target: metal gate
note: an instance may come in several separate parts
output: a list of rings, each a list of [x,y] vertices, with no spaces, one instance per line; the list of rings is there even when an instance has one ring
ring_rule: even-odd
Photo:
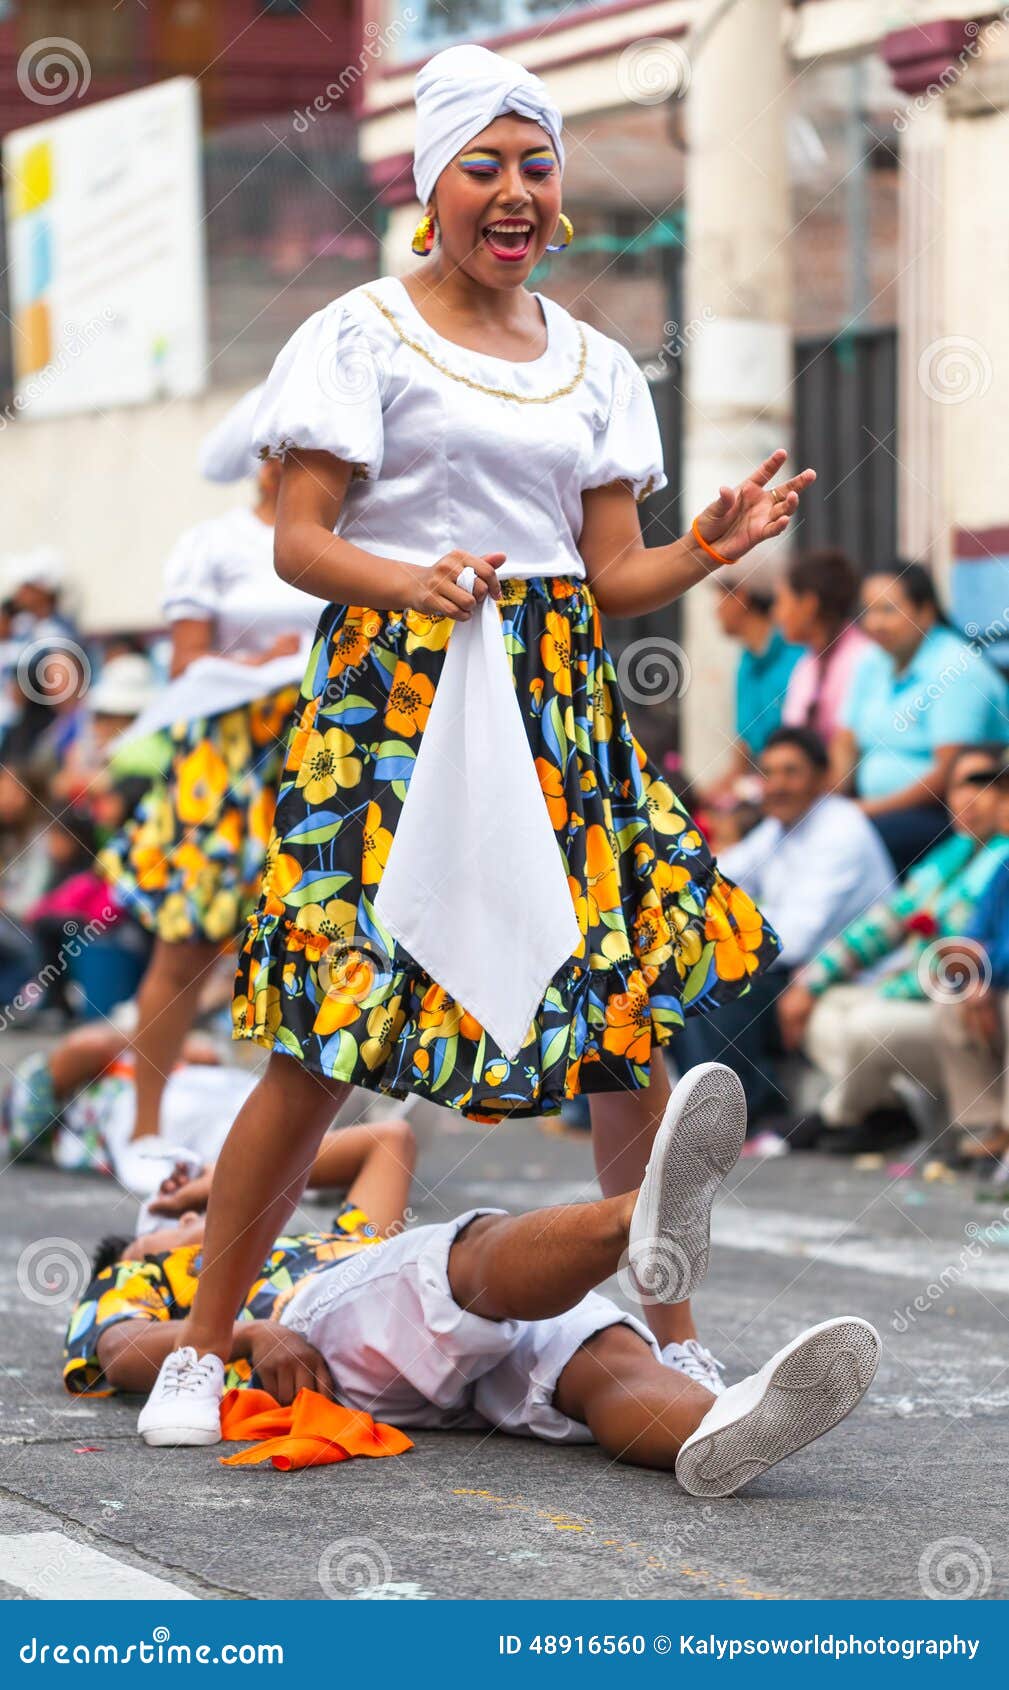
[[[891,329],[849,332],[795,342],[794,459],[796,467],[813,466],[818,481],[803,495],[801,524],[795,533],[795,544],[802,548],[836,545],[846,550],[861,571],[893,560],[897,553],[897,334]]]

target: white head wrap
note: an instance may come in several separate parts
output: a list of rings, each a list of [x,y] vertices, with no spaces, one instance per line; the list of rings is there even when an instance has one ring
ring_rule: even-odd
[[[200,448],[199,471],[205,479],[221,483],[238,481],[255,475],[260,464],[252,446],[253,423],[265,383],[261,383],[241,397],[207,435]]]
[[[419,203],[427,206],[440,173],[465,145],[505,111],[535,121],[549,134],[562,170],[565,162],[561,139],[562,117],[541,79],[515,62],[478,45],[458,45],[438,53],[421,68],[415,80],[416,132],[414,155],[414,175]]]

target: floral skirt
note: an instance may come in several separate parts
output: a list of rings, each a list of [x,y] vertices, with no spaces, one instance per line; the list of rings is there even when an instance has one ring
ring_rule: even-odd
[[[173,731],[173,756],[168,775],[149,790],[121,834],[102,850],[98,865],[116,891],[119,902],[148,929],[167,942],[206,941],[223,944],[239,933],[258,899],[291,717],[300,696],[292,685],[232,711],[178,724]]]
[[[510,664],[542,791],[563,859],[581,933],[579,948],[552,979],[521,1052],[509,1061],[474,1017],[428,976],[376,920],[375,902],[453,626],[448,618],[334,605],[323,614],[290,738],[260,899],[239,954],[234,1005],[234,1035],[286,1053],[312,1071],[399,1097],[413,1092],[479,1121],[556,1113],[565,1097],[649,1086],[652,1054],[672,1037],[688,1010],[710,1010],[745,991],[751,976],[775,958],[779,941],[748,896],[721,876],[699,832],[631,734],[590,587],[573,577],[504,580],[498,605]]]

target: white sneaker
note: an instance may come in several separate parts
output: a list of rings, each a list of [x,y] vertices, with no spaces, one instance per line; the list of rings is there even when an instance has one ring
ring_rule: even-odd
[[[820,1437],[847,1416],[864,1395],[875,1374],[881,1351],[880,1336],[869,1323],[856,1317],[840,1317],[812,1327],[773,1356],[760,1371],[725,1390],[681,1448],[675,1465],[676,1478],[688,1493],[697,1496],[727,1496],[781,1460]]]
[[[178,1164],[184,1164],[193,1175],[203,1166],[201,1158],[189,1149],[176,1145],[158,1136],[151,1135],[127,1142],[113,1154],[113,1172],[120,1184],[135,1197],[145,1201],[157,1192],[163,1180],[170,1175]]]
[[[660,1350],[662,1364],[681,1373],[716,1396],[722,1395],[727,1389],[721,1375],[722,1365],[706,1347],[696,1339],[689,1339],[681,1343],[671,1341]]]
[[[644,1301],[672,1304],[687,1299],[706,1275],[710,1235],[710,1210],[717,1186],[738,1159],[745,1137],[746,1107],[742,1085],[731,1068],[708,1062],[690,1069],[676,1084],[657,1133],[631,1221],[627,1257]]]
[[[164,1361],[153,1389],[138,1419],[138,1432],[149,1446],[185,1446],[213,1444],[221,1440],[220,1407],[224,1382],[224,1365],[218,1356],[208,1354],[200,1358],[193,1347],[185,1347],[171,1353]]]

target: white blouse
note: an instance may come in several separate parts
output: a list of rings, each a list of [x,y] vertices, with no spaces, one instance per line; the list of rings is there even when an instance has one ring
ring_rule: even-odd
[[[356,466],[335,531],[366,550],[417,564],[432,564],[451,550],[507,554],[501,576],[586,575],[578,549],[584,490],[626,480],[639,498],[665,484],[658,426],[646,383],[627,351],[538,293],[549,339],[540,358],[517,364],[447,342],[426,324],[400,280],[389,277],[351,291],[306,321],[275,360],[253,427],[254,446],[263,454],[281,456],[290,448],[323,450]],[[578,946],[579,930],[561,857],[536,772],[493,600],[484,599],[472,620],[455,625],[375,903],[375,918],[442,987],[474,1014],[509,1058],[516,1057],[551,977]],[[500,816],[493,852],[487,850],[485,819]],[[450,865],[451,900],[436,895]]]
[[[294,633],[303,639],[314,632],[321,608],[318,598],[286,583],[276,574],[273,562],[274,530],[246,507],[236,507],[222,515],[197,524],[179,538],[166,563],[162,613],[170,623],[183,619],[211,620],[215,624],[214,643],[223,654],[257,653],[268,649],[280,634]]]
[[[385,277],[338,298],[306,321],[277,356],[255,419],[252,442],[261,456],[282,456],[290,448],[323,450],[356,466],[335,532],[370,552],[429,565],[456,547],[475,554],[505,552],[501,576],[586,575],[578,550],[583,491],[624,479],[639,498],[666,485],[658,425],[647,383],[626,349],[537,292],[548,333],[548,349],[536,360],[518,363],[458,346],[429,328],[399,278]]]

